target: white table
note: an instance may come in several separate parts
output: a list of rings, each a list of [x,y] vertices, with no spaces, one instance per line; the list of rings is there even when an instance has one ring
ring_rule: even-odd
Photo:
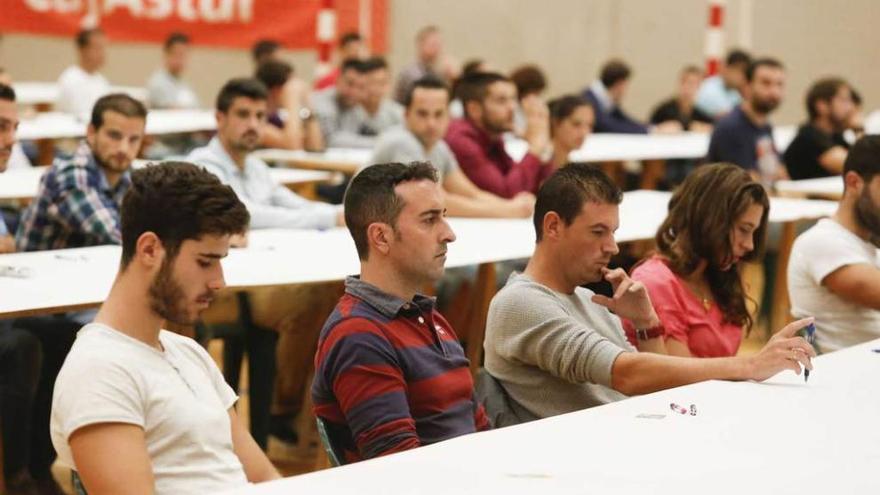
[[[17,82],[13,83],[13,88],[16,93],[16,103],[23,105],[51,105],[56,103],[59,95],[59,88],[57,82],[40,82],[32,81],[30,82]],[[122,86],[112,86],[110,92],[120,92],[128,94],[134,98],[142,101],[146,101],[147,95],[147,89],[142,87]]]
[[[214,111],[209,109],[199,109],[197,110],[150,110],[147,115],[146,130],[146,135],[155,135],[209,131],[216,129],[216,121]],[[85,135],[88,122],[79,119],[72,115],[59,112],[41,112],[30,118],[21,120],[17,134],[19,140],[29,140],[69,138],[81,137]]]
[[[606,405],[513,427],[469,435],[390,456],[231,491],[239,495],[268,495],[296,493],[356,493],[360,495],[420,494],[507,495],[612,493],[619,494],[725,494],[770,493],[793,494],[836,493],[876,493],[880,485],[876,472],[880,456],[880,431],[875,427],[880,413],[880,355],[870,350],[880,346],[879,340],[817,358],[808,384],[788,370],[763,383],[709,381],[629,399]],[[670,403],[697,406],[697,416],[676,414],[669,408]],[[663,414],[663,419],[638,419],[639,414]]]
[[[309,152],[300,150],[266,149],[254,152],[255,156],[265,161],[283,164],[289,166],[299,168],[343,173],[347,175],[353,175],[363,167],[367,165],[372,155],[372,150],[368,149],[340,148],[330,148],[323,152]]]
[[[48,167],[42,166],[7,170],[5,173],[0,174],[0,201],[30,201],[37,194],[40,179]],[[294,169],[274,168],[270,170],[270,174],[276,182],[295,189],[300,186],[328,181],[332,178],[332,174],[328,172]],[[134,165],[135,168],[142,166],[148,162],[141,160],[137,160]]]
[[[838,176],[792,181],[780,181],[774,184],[775,189],[778,193],[793,196],[814,196],[833,199],[839,199],[843,196],[844,188],[843,178]]]
[[[0,264],[31,269],[32,277],[24,279],[0,277],[0,317],[22,314],[44,313],[97,305],[104,299],[112,282],[118,262],[119,247],[98,247],[42,252],[19,253],[0,256]],[[264,230],[251,232],[248,249],[233,250],[224,262],[227,284],[234,288],[287,285],[336,280],[357,272],[359,267],[353,244],[346,229],[338,228],[325,231],[293,230]],[[531,220],[479,219],[455,219],[449,220],[459,239],[450,245],[447,266],[451,267],[492,263],[505,260],[531,257],[534,246],[534,232]],[[652,239],[665,216],[670,193],[650,191],[627,192],[620,211],[621,225],[616,237],[621,242]],[[815,218],[832,213],[837,206],[835,202],[772,198],[770,218],[772,222],[790,222],[795,220]],[[67,256],[86,256],[85,260],[72,263]]]
[[[614,161],[686,159],[697,159],[705,157],[708,152],[710,133],[683,132],[675,134],[631,134],[597,133],[591,134],[580,149],[573,151],[570,155],[570,160],[577,162],[605,162]],[[795,136],[796,128],[792,126],[782,126],[774,128],[774,139],[777,149],[782,153]],[[520,160],[527,150],[527,142],[517,139],[505,140],[505,148],[515,160]]]
[[[573,151],[570,156],[570,161],[585,162],[610,162],[639,160],[696,159],[705,157],[708,150],[710,134],[705,133],[683,132],[678,134],[662,135],[612,134],[604,133],[590,135],[581,149]],[[372,155],[371,149],[330,148],[324,152],[312,152],[271,149],[257,151],[255,155],[266,161],[284,163],[293,167],[342,172],[351,176],[368,163]],[[793,126],[785,126],[774,129],[774,137],[777,148],[781,151],[785,149],[793,138],[796,130]],[[504,147],[515,161],[519,161],[526,152],[528,147],[525,141],[518,139],[507,139]]]

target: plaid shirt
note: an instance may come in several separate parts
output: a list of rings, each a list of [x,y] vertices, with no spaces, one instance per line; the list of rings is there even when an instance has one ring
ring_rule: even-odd
[[[58,159],[42,177],[37,197],[24,212],[16,236],[18,251],[34,251],[121,243],[120,220],[121,200],[131,185],[130,172],[125,172],[115,187],[111,188],[103,172],[97,163],[89,146],[83,141],[69,160]]]

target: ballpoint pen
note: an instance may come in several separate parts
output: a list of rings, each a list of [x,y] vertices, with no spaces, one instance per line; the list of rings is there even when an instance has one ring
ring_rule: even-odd
[[[814,323],[810,323],[805,329],[805,336],[807,341],[811,346],[815,346],[815,331],[816,329]],[[810,370],[806,368],[804,370],[804,376],[805,382],[807,382],[810,374]]]

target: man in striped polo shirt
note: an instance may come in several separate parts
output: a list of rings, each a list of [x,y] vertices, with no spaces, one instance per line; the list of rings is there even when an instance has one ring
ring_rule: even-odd
[[[345,293],[321,331],[315,363],[316,372],[312,390],[315,414],[327,423],[329,435],[344,451],[347,462],[380,456],[491,428],[482,406],[475,399],[468,361],[451,326],[436,309],[436,301],[417,292],[443,275],[447,246],[456,237],[445,220],[445,203],[434,167],[426,163],[391,163],[369,166],[353,179],[345,195],[345,219],[361,260],[361,275],[347,278]]]

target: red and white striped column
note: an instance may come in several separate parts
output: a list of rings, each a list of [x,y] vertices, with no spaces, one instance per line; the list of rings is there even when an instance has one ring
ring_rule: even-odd
[[[709,14],[705,45],[706,69],[705,67],[706,77],[714,75],[718,73],[723,55],[724,47],[724,36],[723,25],[726,0],[709,0]]]
[[[331,71],[332,67],[331,62],[332,53],[336,37],[337,17],[334,4],[336,0],[322,0],[321,4],[321,8],[318,12],[316,26],[316,38],[318,42],[318,63],[315,70],[316,78],[322,77]]]

